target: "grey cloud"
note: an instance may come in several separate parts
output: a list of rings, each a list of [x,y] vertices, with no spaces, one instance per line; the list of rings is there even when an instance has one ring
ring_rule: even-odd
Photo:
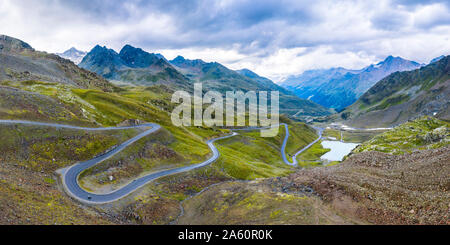
[[[171,16],[179,33],[187,39],[177,40],[175,36],[172,40],[162,40],[157,37],[145,37],[145,33],[137,35],[143,38],[140,43],[148,45],[156,45],[162,48],[181,48],[185,46],[219,46],[226,47],[232,44],[240,44],[244,51],[256,43],[258,48],[265,48],[274,42],[286,26],[299,26],[311,24],[320,20],[311,10],[311,1],[286,1],[268,0],[252,1],[248,0],[227,2],[221,1],[202,0],[196,1],[191,0],[185,1],[158,1],[154,0],[146,1],[140,1],[136,0],[128,1],[82,0],[80,1],[58,1],[58,4],[65,6],[87,17],[92,21],[102,23],[124,21],[130,21],[141,18],[150,13],[158,13]]]
[[[375,15],[375,16],[371,18],[372,25],[376,28],[391,31],[396,31],[402,29],[402,27],[408,26],[408,15],[397,11],[388,11]]]

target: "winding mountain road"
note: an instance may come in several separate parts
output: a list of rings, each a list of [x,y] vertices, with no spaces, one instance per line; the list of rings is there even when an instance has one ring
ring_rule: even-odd
[[[214,145],[215,141],[232,137],[239,134],[233,131],[244,130],[257,130],[266,128],[268,127],[257,128],[233,129],[231,134],[206,141],[213,154],[210,158],[200,163],[188,166],[165,170],[158,172],[149,174],[134,180],[121,188],[110,193],[102,194],[97,194],[88,192],[82,189],[78,182],[78,178],[81,172],[113,156],[140,139],[160,129],[160,125],[153,123],[149,123],[133,126],[117,127],[95,128],[83,127],[51,123],[36,122],[20,120],[0,120],[0,124],[18,124],[40,126],[81,130],[95,131],[119,130],[137,128],[151,128],[118,145],[113,149],[101,155],[86,161],[80,162],[66,168],[61,171],[63,185],[68,194],[81,202],[91,204],[99,204],[112,202],[124,197],[155,179],[165,176],[189,171],[206,166],[217,160],[220,155],[219,151]],[[284,123],[279,124],[284,125],[286,134],[281,149],[281,154],[284,162],[294,167],[297,163],[296,157],[315,143],[321,139],[322,133],[322,129],[316,128],[319,133],[319,138],[309,144],[294,154],[292,164],[287,157],[285,151],[289,134],[288,125]]]
[[[289,135],[288,125],[286,124],[282,124],[285,126],[285,130],[286,134],[284,139],[283,142],[281,150],[282,154],[283,161],[287,164],[292,166],[296,166],[298,164],[297,157],[300,154],[305,151],[317,142],[322,138],[323,129],[322,128],[312,127],[315,128],[319,135],[319,137],[315,140],[295,153],[292,157],[293,162],[291,164],[287,158],[285,149],[287,144],[287,142]]]

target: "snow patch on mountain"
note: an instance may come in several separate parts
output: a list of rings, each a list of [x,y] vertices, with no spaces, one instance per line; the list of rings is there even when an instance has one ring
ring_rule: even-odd
[[[87,53],[88,52],[82,51],[81,51],[73,47],[69,49],[62,53],[57,53],[60,57],[71,60],[73,62],[78,65],[82,60]]]

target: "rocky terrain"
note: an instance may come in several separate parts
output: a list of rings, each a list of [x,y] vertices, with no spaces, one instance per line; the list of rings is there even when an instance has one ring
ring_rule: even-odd
[[[92,72],[80,68],[71,61],[60,57],[54,54],[50,54],[34,50],[30,45],[20,40],[4,35],[0,35],[0,80],[13,81],[20,81],[35,80],[67,84],[81,88],[94,88],[112,92],[115,87],[102,77]]]
[[[275,178],[248,183],[234,182],[217,185],[184,202],[185,214],[179,219],[179,223],[184,224],[194,221],[199,223],[218,224],[356,224],[449,224],[450,204],[450,181],[448,177],[450,173],[450,148],[447,146],[439,149],[425,150],[399,156],[377,152],[366,152],[354,155],[338,165],[305,169],[297,172],[287,177]]]
[[[311,187],[324,201],[330,204],[338,211],[350,217],[354,217],[370,223],[379,224],[449,224],[450,182],[449,176],[450,172],[450,147],[420,151],[399,156],[376,152],[366,152],[351,156],[341,164],[331,167],[310,169],[299,172],[289,177],[287,181],[299,186],[306,185]]]
[[[184,212],[182,216],[178,219],[177,224],[202,224],[215,225],[220,224],[237,225],[245,225],[266,224],[270,225],[289,224],[355,224],[359,221],[346,218],[333,211],[330,206],[322,202],[318,196],[308,189],[295,192],[287,192],[277,186],[277,179],[272,180],[245,182],[230,182],[216,185],[193,197],[183,202]]]

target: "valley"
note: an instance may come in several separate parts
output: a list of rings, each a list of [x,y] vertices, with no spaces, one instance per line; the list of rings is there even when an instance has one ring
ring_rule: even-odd
[[[339,113],[309,100],[304,99],[247,69],[234,71],[216,62],[186,59],[180,56],[170,61],[159,55],[126,44],[119,53],[98,45],[85,55],[79,65],[58,56],[35,50],[25,42],[6,36],[0,36],[0,152],[0,223],[5,224],[448,224],[450,128],[448,121],[448,56],[415,70],[395,72],[376,82],[352,104],[345,105]],[[202,82],[206,90],[229,91],[280,91],[280,119],[277,136],[263,138],[257,128],[212,126],[173,126],[170,114],[176,106],[171,100],[172,93],[180,88],[191,92],[194,82]],[[344,152],[336,153],[336,146],[352,146]],[[393,56],[383,62],[397,62]]]
[[[391,127],[405,122],[411,119],[426,115],[435,117],[444,120],[449,120],[449,78],[450,74],[449,55],[435,62],[415,70],[391,74],[378,82],[365,93],[353,104],[340,113],[340,117],[346,121],[349,126],[358,127]]]
[[[309,70],[298,76],[291,76],[285,79],[281,85],[285,88],[291,91],[302,98],[309,99],[323,106],[336,109],[339,111],[354,103],[359,97],[381,79],[390,74],[399,71],[407,71],[420,68],[422,65],[416,62],[403,59],[400,57],[387,56],[386,59],[378,63],[365,67],[360,70],[352,70],[339,67],[326,70]]]

